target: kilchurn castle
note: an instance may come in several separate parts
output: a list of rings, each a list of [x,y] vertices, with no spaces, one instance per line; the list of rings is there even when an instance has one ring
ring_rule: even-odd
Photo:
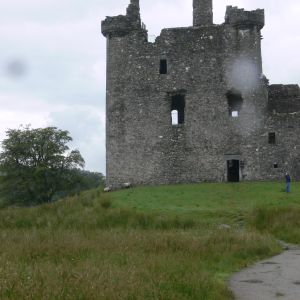
[[[281,179],[287,170],[294,178],[300,179],[300,94],[298,85],[270,85],[262,70],[261,41],[261,31],[264,26],[264,10],[247,11],[231,6],[227,7],[224,24],[219,25],[213,24],[212,0],[193,0],[193,27],[163,29],[153,44],[149,41],[145,25],[141,22],[139,0],[131,0],[126,15],[107,17],[102,23],[102,33],[107,39],[107,91],[106,110],[107,130],[106,135],[107,157],[107,186],[115,189],[124,185],[187,183],[209,181],[219,182],[224,181],[234,182],[253,180],[272,180]]]

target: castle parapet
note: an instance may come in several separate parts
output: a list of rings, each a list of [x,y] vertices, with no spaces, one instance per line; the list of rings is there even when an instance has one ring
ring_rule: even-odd
[[[249,28],[256,26],[260,29],[264,28],[265,21],[264,10],[262,9],[258,9],[251,11],[245,11],[244,9],[240,9],[237,7],[227,6],[225,18],[225,24],[227,24],[240,28]]]

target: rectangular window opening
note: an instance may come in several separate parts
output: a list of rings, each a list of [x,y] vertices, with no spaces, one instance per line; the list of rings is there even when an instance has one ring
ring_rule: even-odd
[[[178,94],[171,97],[171,113],[172,125],[177,125],[184,124],[185,118],[184,114],[185,112],[185,96],[183,95]]]
[[[167,74],[167,60],[165,59],[161,59],[160,62],[160,74]]]
[[[278,163],[274,163],[273,167],[274,165],[274,169],[277,169],[278,167]]]
[[[243,105],[243,100],[242,95],[239,91],[235,90],[231,90],[226,93],[227,100],[228,102],[229,116],[233,118],[238,118]]]
[[[275,144],[276,142],[276,136],[275,132],[270,132],[268,135],[268,143],[271,144]]]

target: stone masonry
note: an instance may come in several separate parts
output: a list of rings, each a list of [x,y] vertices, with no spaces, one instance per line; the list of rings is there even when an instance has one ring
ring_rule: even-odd
[[[148,185],[201,182],[208,181],[220,182],[229,181],[272,180],[282,179],[287,170],[294,179],[300,179],[300,91],[298,85],[270,85],[262,71],[261,42],[261,30],[264,26],[264,10],[247,11],[231,6],[227,7],[224,24],[219,25],[213,24],[212,0],[193,0],[193,27],[163,29],[154,43],[150,43],[145,25],[141,22],[139,0],[131,0],[126,15],[106,18],[102,23],[102,33],[107,39],[107,86],[106,113],[107,127],[106,138],[107,160],[107,187],[118,188],[127,183],[134,185]]]

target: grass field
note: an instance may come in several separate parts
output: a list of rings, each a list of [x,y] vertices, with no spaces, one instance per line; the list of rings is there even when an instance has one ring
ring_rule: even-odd
[[[5,208],[0,210],[0,299],[209,299],[232,299],[232,295],[225,285],[230,274],[258,260],[275,254],[281,251],[275,239],[279,238],[291,242],[300,243],[300,188],[295,182],[292,187],[292,193],[288,195],[281,191],[284,187],[282,183],[243,183],[239,184],[210,184],[146,187],[124,190],[107,194],[94,190],[51,204],[28,208]]]

